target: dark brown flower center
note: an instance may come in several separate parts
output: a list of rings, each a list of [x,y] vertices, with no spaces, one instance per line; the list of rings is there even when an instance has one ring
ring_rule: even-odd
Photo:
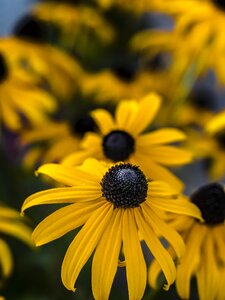
[[[8,67],[5,59],[3,55],[0,52],[0,83],[1,83],[7,78],[8,74]]]
[[[217,134],[216,135],[215,137],[218,144],[221,149],[225,151],[225,131]]]
[[[124,131],[120,130],[114,130],[104,137],[103,142],[103,150],[106,157],[114,161],[115,162],[127,160],[134,151],[135,149],[135,143],[134,139],[131,135]]]
[[[146,200],[148,188],[148,183],[146,178],[142,171],[136,166],[126,163],[128,164],[121,164],[111,167],[108,171],[103,177],[101,182],[102,190],[102,194],[105,199],[113,204],[116,209],[120,207],[125,208],[130,208],[137,207]]]
[[[97,129],[97,125],[93,118],[89,115],[88,114],[79,118],[74,121],[70,122],[70,127],[72,132],[76,135],[83,137],[86,132],[95,132]]]
[[[225,10],[225,0],[213,0],[213,3],[220,9]]]
[[[210,225],[214,225],[219,224],[224,222],[225,218],[225,194],[224,187],[220,184],[216,183],[212,183],[204,186],[200,188],[194,193],[192,194],[191,198],[192,202],[196,204],[199,208],[202,214],[202,216],[206,223]]]

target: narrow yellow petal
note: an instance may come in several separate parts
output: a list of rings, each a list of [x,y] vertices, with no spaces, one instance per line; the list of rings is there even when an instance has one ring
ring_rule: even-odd
[[[119,209],[114,210],[110,221],[98,244],[93,258],[92,267],[92,288],[95,299],[102,300],[108,299],[113,281],[115,275],[117,270],[119,255],[121,247],[122,241],[122,227],[121,220],[123,212]]]
[[[218,263],[216,258],[216,254],[217,248],[216,250],[215,245],[213,242],[212,232],[210,231],[207,235],[205,242],[203,246],[204,248],[201,254],[201,256],[202,254],[200,267],[197,271],[197,276],[198,290],[200,298],[200,300],[206,300],[217,299],[216,295],[219,284],[221,274],[219,272],[219,268]]]
[[[181,131],[177,129],[173,128],[162,128],[164,129],[159,129],[149,133],[145,134],[142,135],[137,138],[137,143],[136,141],[137,146],[142,148],[152,146],[152,145],[163,144],[180,141],[182,141],[186,139],[186,134]]]
[[[201,213],[198,207],[194,204],[189,201],[184,199],[181,197],[178,199],[174,199],[170,200],[170,199],[151,198],[147,203],[150,207],[159,209],[170,212],[189,216],[202,220]]]
[[[22,214],[26,209],[27,209],[33,206],[45,204],[59,204],[64,203],[64,204],[68,203],[83,202],[94,200],[100,198],[102,194],[100,187],[96,186],[90,186],[88,185],[86,186],[67,187],[63,188],[55,188],[35,193],[30,196],[25,200],[21,209]]]
[[[154,147],[146,148],[145,150],[145,154],[146,156],[150,156],[152,160],[158,163],[169,166],[174,166],[189,163],[192,161],[193,156],[191,152],[177,148],[178,147],[168,146],[156,146]]]
[[[179,193],[178,192],[177,190],[172,187],[167,183],[163,181],[153,180],[155,181],[150,181],[148,184],[148,196],[154,198],[177,198]]]
[[[102,200],[97,202],[87,204],[79,203],[72,204],[57,210],[49,216],[44,219],[35,229],[32,235],[32,237],[37,247],[59,238],[68,232],[82,225],[86,222],[93,212],[106,202]]]
[[[157,113],[159,109],[161,104],[161,100],[159,96],[158,95],[154,93],[150,93],[150,94],[140,100],[139,104],[139,108],[137,112],[136,116],[133,120],[132,124],[130,126],[129,130],[132,134],[137,135],[147,128],[147,127],[153,120]]]
[[[138,111],[139,106],[137,101],[133,100],[122,100],[118,105],[115,112],[115,117],[117,128],[117,129],[130,131],[129,130],[129,129]]]
[[[134,212],[136,208],[134,209],[125,209],[123,217],[123,247],[126,264],[126,273],[128,285],[129,299],[132,300],[142,299],[145,290],[147,278],[146,264],[143,255],[139,237],[138,232],[137,225],[136,225]]]
[[[0,264],[3,276],[6,277],[7,277],[11,274],[13,266],[13,260],[10,249],[9,248],[7,244],[1,239],[0,240]]]
[[[179,234],[168,224],[167,224],[145,203],[143,203],[142,206],[144,216],[147,221],[155,232],[159,232],[159,234],[166,239],[173,248],[175,251],[178,258],[180,258],[184,253],[185,249],[185,245],[183,240]]]
[[[143,215],[140,211],[141,210],[135,210],[135,213],[137,224],[141,234],[149,249],[161,267],[167,281],[167,283],[164,287],[165,289],[169,289],[170,285],[173,283],[176,277],[176,271],[175,266],[173,260],[168,252],[163,246],[159,240],[156,234],[152,229],[151,227],[146,221]]]
[[[65,166],[61,164],[46,164],[42,166],[37,170],[38,175],[39,174],[43,174],[48,176],[60,183],[62,183],[69,186],[86,185],[92,185],[96,182],[92,175],[80,170],[75,167]]]
[[[201,247],[205,237],[206,233],[206,229],[204,225],[200,225],[196,222],[195,224],[192,228],[189,234],[188,239],[186,242],[186,250],[185,254],[181,259],[180,263],[177,268],[177,272],[176,285],[179,296],[184,299],[189,299],[190,289],[190,281],[192,276],[198,267],[201,260]]]
[[[213,117],[206,125],[206,131],[212,134],[216,134],[215,133],[220,131],[225,128],[225,111],[222,111]]]
[[[112,215],[113,210],[113,206],[107,203],[98,209],[97,209],[92,215],[74,239],[70,245],[67,251],[63,261],[61,273],[62,281],[65,287],[69,290],[75,290],[74,287],[77,278],[80,272],[84,265],[87,261],[94,250]]]
[[[109,133],[110,131],[114,129],[115,125],[114,126],[114,121],[111,115],[107,110],[101,109],[97,109],[91,112],[91,116],[93,117],[99,128],[102,134],[105,135]]]

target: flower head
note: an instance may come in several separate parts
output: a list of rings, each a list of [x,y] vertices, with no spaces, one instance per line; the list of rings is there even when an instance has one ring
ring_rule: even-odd
[[[225,218],[225,191],[223,186],[218,183],[211,183],[201,187],[192,194],[190,198],[191,202],[195,204],[200,209],[204,222],[205,223],[199,223],[199,221],[191,217],[182,217],[174,218],[174,228],[179,231],[184,239],[186,246],[186,251],[183,257],[181,258],[180,263],[177,267],[177,272],[176,285],[179,296],[183,299],[189,299],[190,295],[190,284],[191,278],[195,276],[197,279],[197,284],[200,300],[211,299],[223,299],[219,297],[224,282],[219,279],[224,273],[225,267],[224,253],[225,247],[225,240],[224,236],[225,230],[224,224]],[[149,273],[149,281],[152,286],[156,286],[156,279],[160,269],[155,261],[150,268]]]
[[[125,100],[120,102],[117,107],[114,120],[108,111],[101,109],[94,110],[91,114],[100,129],[100,133],[91,133],[86,135],[81,143],[81,150],[73,153],[64,159],[63,163],[69,165],[79,165],[85,157],[93,157],[102,160],[114,162],[124,161],[139,165],[153,179],[163,180],[182,190],[183,183],[163,166],[171,166],[181,165],[191,161],[191,153],[173,146],[166,145],[169,143],[184,140],[186,137],[184,133],[179,130],[171,128],[160,129],[149,133],[143,133],[148,127],[155,117],[161,105],[161,100],[158,95],[151,93],[139,101],[133,100]]]
[[[200,218],[200,213],[198,208],[188,201],[181,201],[176,199],[176,192],[166,183],[150,180],[138,166],[128,163],[109,164],[101,163],[94,159],[87,159],[82,166],[72,167],[59,164],[47,164],[39,168],[38,173],[47,175],[68,187],[61,187],[39,192],[27,198],[23,204],[22,211],[36,205],[59,203],[69,203],[69,205],[59,209],[40,223],[33,232],[34,243],[39,246],[58,238],[77,227],[83,226],[70,245],[63,261],[61,277],[66,289],[73,290],[78,276],[82,268],[93,252],[92,273],[92,288],[95,299],[108,299],[111,287],[117,270],[121,247],[124,253],[129,294],[129,299],[141,299],[145,290],[147,274],[145,261],[140,243],[140,235],[142,236],[152,254],[160,264],[167,281],[165,288],[169,287],[175,279],[176,274],[173,260],[158,238],[159,232],[174,249],[177,256],[181,256],[184,250],[184,245],[179,235],[160,218],[161,212],[170,211]]]

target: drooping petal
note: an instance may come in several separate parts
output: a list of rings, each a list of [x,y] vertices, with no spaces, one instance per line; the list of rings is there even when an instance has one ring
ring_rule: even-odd
[[[183,240],[179,234],[168,224],[167,224],[145,203],[143,203],[142,206],[144,216],[147,221],[155,232],[159,232],[169,243],[173,248],[175,251],[178,258],[180,258],[184,253],[185,249],[185,245]]]
[[[196,223],[195,224],[192,228],[189,234],[188,239],[186,242],[186,250],[185,254],[181,260],[181,261],[177,268],[177,272],[176,285],[179,296],[184,299],[189,299],[190,289],[190,281],[192,276],[196,270],[199,265],[201,258],[201,247],[205,237],[206,233],[206,229],[204,225],[200,225]]]
[[[78,169],[78,168],[67,166],[65,166],[61,164],[46,164],[42,166],[37,170],[38,175],[39,174],[43,174],[48,176],[60,183],[62,183],[69,186],[86,185],[93,185],[93,183],[96,183],[95,179],[92,175]]]
[[[3,276],[6,277],[8,277],[10,274],[12,270],[13,264],[13,260],[10,249],[9,248],[7,244],[1,239],[0,240],[0,264]]]
[[[123,210],[114,210],[111,219],[108,224],[106,229],[101,238],[96,249],[93,259],[92,266],[92,288],[95,299],[103,300],[109,298],[109,295],[113,281],[115,275],[117,270],[119,255],[121,247],[122,239],[122,218]]]
[[[143,149],[147,147],[149,147],[153,145],[170,143],[173,142],[182,141],[186,139],[186,135],[180,130],[173,128],[162,128],[164,129],[159,129],[154,131],[137,137],[136,145],[138,149],[139,147]]]
[[[135,210],[135,214],[138,227],[139,230],[149,249],[161,267],[167,281],[167,284],[163,287],[166,289],[170,288],[169,287],[174,281],[176,277],[176,271],[175,266],[173,260],[168,252],[163,246],[149,224],[148,224],[140,210]]]
[[[139,108],[133,121],[129,128],[129,132],[136,136],[137,135],[147,128],[147,127],[152,121],[155,117],[160,107],[161,103],[161,99],[157,94],[151,93],[140,100],[139,104]]]
[[[171,199],[153,198],[149,199],[146,203],[152,207],[154,210],[154,207],[166,211],[179,214],[186,215],[202,220],[201,213],[199,209],[196,205],[191,202],[180,197],[179,199],[175,199],[169,200]]]
[[[45,204],[63,204],[61,203],[68,204],[66,203],[84,202],[94,200],[100,198],[102,194],[100,188],[101,187],[88,185],[86,186],[67,187],[63,188],[54,188],[36,193],[30,196],[25,200],[21,209],[22,213],[27,209],[33,206]]]
[[[123,220],[123,247],[126,264],[126,273],[128,285],[129,299],[132,300],[142,299],[145,290],[147,278],[146,264],[143,255],[140,243],[137,226],[135,220],[134,210],[136,212],[136,208],[134,209],[128,209],[124,211]]]
[[[107,203],[95,211],[79,232],[70,245],[67,251],[63,261],[61,275],[64,286],[69,290],[75,290],[74,286],[77,278],[82,268],[87,261],[94,250],[111,217],[113,210],[113,206]]]
[[[101,109],[97,109],[91,112],[91,116],[93,117],[99,128],[102,134],[105,135],[109,133],[110,131],[114,129],[115,125],[114,126],[114,121],[111,115],[107,110]]]
[[[77,203],[69,205],[60,209],[59,209],[47,217],[40,223],[38,225],[33,232],[32,237],[37,247],[59,238],[68,232],[84,224],[92,214],[97,209],[104,204],[103,200],[97,202],[86,204]]]
[[[200,298],[200,300],[203,300],[220,299],[216,297],[217,291],[217,289],[219,285],[220,278],[220,274],[218,268],[218,263],[216,259],[216,248],[215,248],[213,243],[212,232],[210,232],[209,234],[208,232],[204,245],[203,254],[201,258],[201,262],[200,267],[197,272],[197,276],[198,290]]]

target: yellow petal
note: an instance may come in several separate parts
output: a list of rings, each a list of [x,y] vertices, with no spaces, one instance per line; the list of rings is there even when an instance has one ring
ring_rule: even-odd
[[[108,134],[111,130],[113,130],[115,126],[114,125],[114,121],[111,115],[107,110],[101,109],[97,109],[91,112],[91,116],[93,117],[99,128],[102,134],[104,135]]]
[[[143,203],[142,206],[144,216],[147,221],[151,226],[154,231],[159,233],[160,235],[166,239],[173,248],[174,249],[177,256],[179,259],[184,253],[185,249],[185,245],[182,238],[181,237],[170,225],[165,223],[146,203]]]
[[[220,299],[216,297],[216,296],[220,281],[221,275],[219,272],[219,268],[218,263],[216,258],[216,254],[217,248],[216,250],[215,245],[213,242],[212,232],[210,231],[207,236],[205,242],[203,246],[204,248],[202,254],[200,267],[197,272],[198,293],[199,291],[200,300],[203,300]]]
[[[185,254],[181,259],[180,263],[177,268],[177,272],[176,285],[179,296],[184,299],[189,299],[190,289],[190,281],[192,276],[198,267],[201,260],[201,247],[206,233],[206,229],[204,225],[200,225],[196,223],[195,224],[189,234],[188,238],[186,242],[186,250]]]
[[[207,131],[212,134],[214,134],[220,131],[225,128],[225,111],[223,111],[214,116],[206,125],[206,131]]]
[[[183,198],[175,199],[171,199],[173,200],[167,199],[157,199],[151,198],[147,204],[151,206],[150,207],[154,208],[155,207],[162,210],[178,214],[186,215],[189,216],[202,220],[201,213],[198,207],[194,204],[187,200],[181,199]]]
[[[46,164],[42,166],[37,170],[37,173],[46,175],[50,177],[60,183],[62,183],[69,186],[86,185],[92,185],[96,182],[92,175],[80,170],[75,167],[65,166],[61,164]]]
[[[165,182],[156,180],[152,181],[151,180],[148,184],[148,195],[151,199],[151,197],[156,198],[177,198],[179,193],[178,193],[176,189],[172,188],[170,185]]]
[[[129,130],[129,129],[134,119],[135,118],[139,108],[138,102],[134,100],[122,100],[118,105],[115,112],[115,117],[117,129],[130,131]]]
[[[93,212],[105,203],[105,201],[101,201],[87,204],[83,204],[77,203],[69,205],[58,210],[47,217],[40,223],[38,225],[35,229],[32,235],[34,241],[37,247],[38,246],[45,244],[62,236],[68,232],[82,225],[86,222]]]
[[[87,261],[94,250],[112,215],[113,210],[113,206],[107,203],[98,209],[97,209],[82,228],[70,245],[67,251],[63,261],[61,275],[64,286],[69,290],[75,290],[74,287],[77,278],[80,272],[84,265]]]
[[[33,206],[45,204],[55,204],[81,202],[85,201],[83,202],[94,200],[100,198],[102,194],[99,186],[78,186],[77,187],[55,188],[43,191],[33,194],[26,199],[23,204],[22,209],[21,208],[22,213],[27,209]]]
[[[192,161],[192,153],[188,151],[180,149],[176,147],[170,146],[156,146],[154,147],[146,148],[143,153],[147,156],[151,157],[152,160],[156,162],[164,165],[173,166],[189,163]]]
[[[151,226],[147,223],[143,215],[140,211],[141,210],[135,210],[135,214],[138,227],[143,238],[152,254],[158,262],[161,267],[167,281],[167,284],[163,287],[168,290],[170,286],[174,281],[176,277],[176,271],[175,266],[173,260],[168,252],[163,246],[156,235],[156,233],[152,230]]]
[[[150,94],[143,98],[141,100],[139,104],[139,110],[138,110],[135,118],[134,118],[132,123],[129,128],[129,132],[135,135],[137,135],[147,128],[148,126],[153,120],[157,113],[159,109],[161,104],[161,100],[159,96],[157,94],[151,93]]]
[[[7,244],[1,239],[0,240],[0,264],[3,276],[6,277],[8,277],[12,271],[13,265],[13,260],[10,249],[9,248]]]
[[[136,153],[138,154],[135,154],[135,158],[136,164],[140,166],[146,175],[151,180],[161,180],[166,182],[176,189],[178,191],[179,191],[183,190],[184,186],[183,182],[171,172],[169,170],[162,166],[156,163],[150,158],[146,155],[141,155],[140,153]]]
[[[162,128],[164,129],[159,129],[149,133],[145,134],[142,135],[137,138],[137,147],[147,147],[158,144],[164,144],[173,142],[182,141],[186,139],[186,134],[181,131],[177,129],[171,128]]]
[[[145,290],[147,278],[146,264],[143,256],[142,249],[140,245],[140,241],[137,226],[135,220],[134,211],[137,209],[125,209],[123,217],[123,245],[124,253],[126,264],[126,273],[128,285],[129,299],[131,300],[142,299]]]
[[[119,254],[120,252],[122,240],[122,227],[121,220],[123,212],[117,209],[113,211],[111,219],[108,224],[106,229],[101,238],[97,247],[93,258],[92,267],[92,288],[95,299],[108,299],[112,284],[117,270]]]

